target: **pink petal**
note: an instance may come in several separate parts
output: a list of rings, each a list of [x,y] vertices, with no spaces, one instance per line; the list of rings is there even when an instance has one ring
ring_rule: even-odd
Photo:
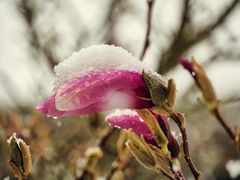
[[[153,136],[151,132],[147,126],[141,118],[136,114],[128,114],[118,115],[110,114],[110,115],[106,117],[106,121],[109,125],[114,126],[119,128],[129,130],[127,129],[132,129],[133,132],[140,136],[143,135],[143,136],[146,140],[149,143],[153,142]]]
[[[120,71],[111,71],[109,72],[103,72],[93,73],[86,76],[72,81],[66,84],[64,89],[57,90],[56,98],[56,106],[58,110],[67,111],[80,109],[96,103],[97,102],[104,102],[111,98],[111,97],[116,91],[137,89],[141,87],[145,88],[145,83],[142,78],[141,74],[136,72]],[[126,99],[116,99],[119,101],[129,101]],[[141,89],[144,91],[147,92],[146,89]],[[143,96],[146,97],[146,92]]]
[[[152,107],[152,102],[148,99],[150,99],[149,93],[147,89],[144,81],[141,74],[137,72],[121,71],[112,71],[108,72],[103,72],[93,73],[83,77],[77,78],[69,82],[67,82],[62,86],[57,89],[55,94],[41,105],[39,106],[38,111],[46,113],[49,116],[71,116],[87,114],[91,112],[97,112],[104,111],[116,108],[145,108]]]

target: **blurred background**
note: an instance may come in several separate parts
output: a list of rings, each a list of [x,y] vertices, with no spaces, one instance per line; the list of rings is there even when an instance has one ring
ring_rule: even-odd
[[[139,58],[143,49],[147,28],[147,13],[148,9],[147,0],[6,0],[0,0],[0,170],[0,179],[14,179],[6,163],[9,158],[8,146],[6,140],[14,131],[31,146],[33,161],[33,167],[30,179],[79,179],[76,171],[81,170],[81,160],[87,147],[93,146],[97,138],[105,127],[104,114],[97,113],[78,118],[70,118],[52,119],[35,112],[35,107],[50,95],[53,86],[54,78],[53,67],[79,49],[94,44],[113,44],[125,48]],[[186,0],[157,0],[154,4],[151,22],[150,45],[144,57],[143,61],[156,71],[176,80],[178,90],[176,110],[184,112],[188,121],[188,130],[191,154],[196,165],[204,175],[204,179],[240,179],[240,160],[233,144],[217,121],[195,100],[200,94],[189,74],[178,64],[177,58],[183,55],[189,58],[193,57],[204,66],[221,101],[221,115],[235,128],[240,121],[240,6],[239,0],[214,0],[210,1]],[[96,169],[101,176],[106,174],[117,155],[115,143],[119,133],[117,129],[104,143],[103,148],[104,155],[97,163]],[[122,173],[122,179],[157,179],[161,177],[144,168],[132,159]],[[193,178],[183,160],[183,168],[188,180]]]

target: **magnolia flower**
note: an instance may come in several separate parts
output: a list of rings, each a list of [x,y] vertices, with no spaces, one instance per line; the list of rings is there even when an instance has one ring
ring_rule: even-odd
[[[56,77],[55,86],[53,91],[53,95],[40,105],[37,110],[46,114],[51,117],[70,116],[82,115],[94,112],[104,111],[117,108],[123,109],[127,108],[134,109],[148,108],[152,107],[156,101],[161,101],[167,98],[167,81],[162,76],[154,74],[149,78],[147,77],[149,73],[146,72],[150,71],[145,67],[143,63],[122,48],[108,45],[95,45],[97,46],[92,46],[75,53],[69,58],[55,67]],[[157,83],[161,83],[158,89],[160,98],[155,97],[155,101],[151,100],[154,91],[149,91],[148,86],[154,86],[150,83],[152,77],[157,78],[158,79]],[[143,69],[146,74],[143,78]],[[148,83],[144,83],[146,78]],[[162,102],[157,102],[158,106]]]
[[[154,137],[152,133],[144,121],[135,111],[129,110],[116,110],[115,112],[110,114],[106,117],[106,121],[109,125],[114,126],[118,128],[127,130],[131,128],[133,132],[139,136],[143,136],[147,143],[154,145],[156,145],[156,143]],[[174,158],[178,157],[179,153],[179,147],[177,142],[173,134],[171,133],[168,121],[170,120],[165,116],[161,116],[156,114],[152,112],[153,116],[154,115],[155,119],[158,123],[164,134],[167,137],[168,141],[168,148],[171,153],[171,157]]]

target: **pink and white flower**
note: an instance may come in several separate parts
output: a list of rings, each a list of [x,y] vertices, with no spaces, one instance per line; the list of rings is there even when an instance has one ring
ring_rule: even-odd
[[[92,46],[75,53],[70,57],[55,67],[56,77],[55,86],[53,91],[53,95],[40,105],[37,110],[46,114],[51,117],[70,116],[84,115],[93,112],[98,112],[118,108],[126,109],[127,108],[133,109],[144,108],[149,108],[153,106],[148,88],[143,78],[142,73],[143,69],[147,70],[143,63],[122,48],[108,45],[95,45],[97,46]]]

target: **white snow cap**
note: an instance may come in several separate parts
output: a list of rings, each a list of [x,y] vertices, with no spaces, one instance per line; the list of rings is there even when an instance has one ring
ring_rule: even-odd
[[[86,48],[81,49],[77,52],[74,52],[69,58],[55,66],[54,70],[56,73],[57,79],[55,83],[55,87],[60,86],[64,81],[72,79],[78,77],[84,76],[92,72],[98,72],[116,70],[125,70],[138,72],[142,72],[143,69],[147,69],[143,63],[123,48],[111,45],[107,45],[101,44],[103,45],[93,45]]]
[[[108,119],[115,118],[113,117],[120,116],[124,116],[126,115],[131,117],[134,116],[139,116],[139,120],[143,122],[145,121],[138,115],[136,111],[128,109],[120,110],[121,109],[116,109],[115,111],[109,114],[105,117],[105,120],[108,121]]]
[[[137,112],[129,109],[119,110],[121,109],[116,109],[115,111],[107,115],[105,119],[107,119],[117,116],[124,116],[122,115],[134,116],[138,115]]]

